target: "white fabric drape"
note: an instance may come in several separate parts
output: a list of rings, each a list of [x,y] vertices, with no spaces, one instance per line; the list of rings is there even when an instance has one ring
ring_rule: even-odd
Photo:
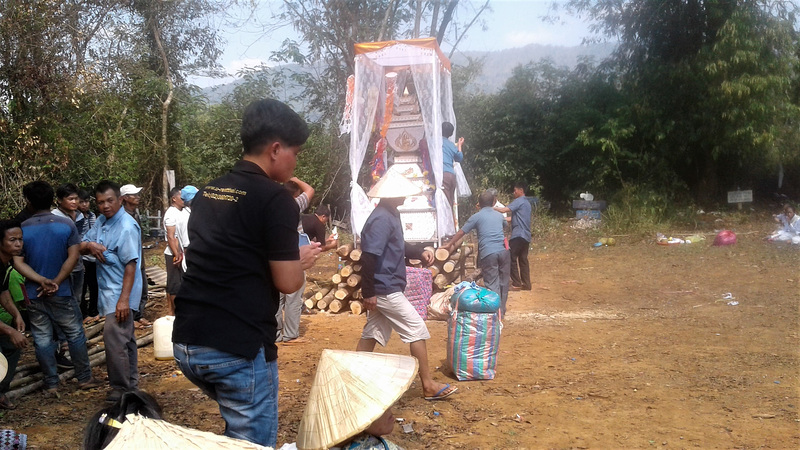
[[[355,70],[356,83],[354,87],[352,122],[350,137],[349,163],[351,171],[351,190],[350,194],[351,206],[351,228],[356,238],[360,238],[360,233],[366,221],[373,209],[372,205],[363,189],[358,183],[358,175],[366,155],[375,120],[375,115],[380,98],[385,98],[380,91],[382,85],[383,71],[381,67],[363,55],[358,55],[356,59]]]
[[[454,233],[455,229],[452,208],[442,190],[443,172],[441,123],[446,119],[440,106],[441,94],[439,89],[442,74],[446,73],[449,78],[449,73],[442,69],[434,57],[426,64],[411,65],[411,69],[422,116],[431,164],[437,189],[434,196],[437,213],[437,229],[439,237]]]
[[[456,232],[452,210],[442,189],[443,170],[441,124],[444,120],[455,124],[455,116],[452,106],[451,76],[434,49],[397,42],[399,43],[371,52],[357,55],[355,59],[355,79],[350,132],[350,146],[349,161],[351,172],[351,225],[355,237],[359,239],[362,228],[373,208],[363,189],[358,183],[358,175],[369,151],[368,146],[375,127],[376,112],[382,111],[386,97],[384,75],[391,67],[408,66],[419,103],[434,177],[437,188],[434,195],[437,220],[437,233],[440,238]],[[456,170],[459,194],[465,196],[463,188],[469,189],[459,166]],[[398,85],[406,85],[401,79]],[[402,95],[399,89],[396,96]]]

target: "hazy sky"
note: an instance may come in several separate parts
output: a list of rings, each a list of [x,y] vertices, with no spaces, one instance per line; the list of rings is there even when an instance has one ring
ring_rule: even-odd
[[[563,17],[559,23],[554,24],[544,23],[540,18],[547,13],[551,0],[491,0],[490,5],[493,11],[485,11],[482,16],[486,23],[485,32],[476,24],[470,30],[467,37],[459,43],[458,49],[462,51],[488,51],[519,47],[534,43],[548,45],[571,46],[579,45],[584,37],[589,35],[588,24],[581,20],[573,17]],[[259,20],[251,18],[248,26],[234,30],[223,29],[223,38],[227,41],[221,63],[229,73],[234,74],[246,66],[255,66],[262,62],[267,62],[271,52],[277,50],[285,38],[297,38],[293,31],[287,26],[266,35],[255,23]],[[261,0],[258,13],[262,22],[266,22],[282,6],[282,1],[271,0],[267,1]],[[202,87],[229,82],[234,78],[219,79],[192,78],[192,82]],[[445,53],[449,54],[451,46],[445,42],[442,46]],[[464,21],[471,19],[471,18],[455,18]],[[472,2],[478,4],[479,0]]]

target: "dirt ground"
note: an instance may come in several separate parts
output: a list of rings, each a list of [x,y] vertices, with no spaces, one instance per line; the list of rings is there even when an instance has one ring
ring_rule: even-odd
[[[508,314],[501,340],[496,380],[456,383],[460,391],[448,401],[426,402],[417,381],[395,406],[395,415],[412,424],[413,432],[404,434],[398,426],[389,439],[407,448],[800,448],[800,336],[800,247],[767,243],[762,239],[773,227],[764,219],[734,226],[740,242],[732,247],[711,247],[712,233],[706,243],[663,247],[650,238],[619,236],[615,247],[592,248],[598,233],[564,228],[563,235],[535,242],[530,255],[533,291],[510,293]],[[279,346],[280,388],[280,418],[279,443],[293,442],[322,348],[354,349],[364,322],[364,316],[320,314],[302,316],[301,331],[308,343]],[[29,449],[78,449],[86,419],[103,404],[105,391],[79,392],[73,382],[64,387],[61,400],[44,399],[40,392],[18,399],[19,407],[2,415],[1,425],[29,435]],[[140,350],[141,387],[161,401],[167,421],[221,434],[224,427],[216,406],[181,375],[172,361],[154,361],[152,345]],[[429,359],[439,381],[454,382],[445,364],[446,322],[430,322]],[[310,275],[321,280],[331,275],[338,261],[330,254]],[[408,348],[395,336],[384,352],[407,354]],[[146,314],[153,320],[164,312],[162,300]],[[93,373],[105,380],[105,368],[100,366]],[[739,305],[729,305],[728,292]]]

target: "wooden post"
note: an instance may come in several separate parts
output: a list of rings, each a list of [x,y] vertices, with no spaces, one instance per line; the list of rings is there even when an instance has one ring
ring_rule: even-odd
[[[362,251],[358,249],[353,249],[349,254],[349,258],[353,261],[360,261],[361,257]]]
[[[450,255],[448,250],[440,247],[441,248],[436,249],[435,254],[434,252],[435,260],[440,261],[445,261],[449,258],[449,254]]]
[[[352,314],[356,315],[360,315],[363,311],[363,303],[357,300],[353,300],[349,302],[349,307]]]

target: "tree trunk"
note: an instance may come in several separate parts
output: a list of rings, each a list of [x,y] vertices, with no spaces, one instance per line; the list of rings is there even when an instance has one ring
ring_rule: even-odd
[[[162,205],[162,211],[169,204],[167,183],[168,159],[168,119],[169,111],[174,94],[174,85],[172,80],[170,67],[168,58],[161,39],[161,32],[156,20],[151,18],[149,25],[154,38],[155,43],[163,65],[164,73],[164,77],[168,86],[168,94],[165,100],[162,101],[161,125],[161,139],[159,144],[161,152],[163,166],[162,189],[161,195]]]

